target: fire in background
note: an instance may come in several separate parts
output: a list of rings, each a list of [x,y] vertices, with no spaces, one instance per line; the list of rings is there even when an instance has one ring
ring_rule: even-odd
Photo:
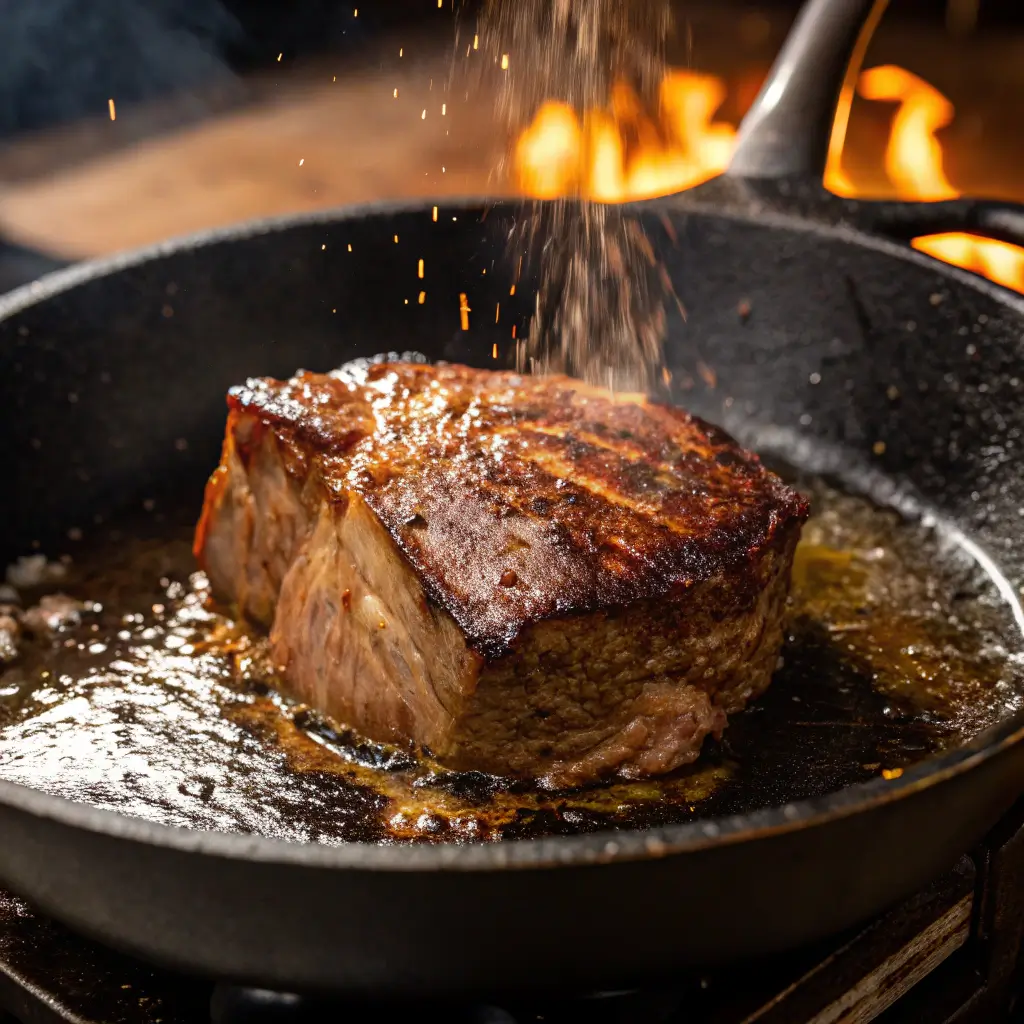
[[[609,203],[666,195],[694,186],[726,170],[735,142],[736,128],[715,118],[727,94],[725,82],[718,76],[686,70],[670,70],[661,81],[658,119],[651,118],[632,89],[622,83],[613,87],[609,107],[588,109],[581,118],[569,104],[553,101],[543,102],[529,126],[519,136],[513,152],[513,174],[520,191],[540,199],[574,195]],[[896,65],[886,65],[863,71],[856,86],[863,99],[897,104],[885,153],[885,172],[895,195],[903,199],[942,200],[959,196],[943,170],[943,152],[936,133],[955,118],[953,103],[923,79]],[[983,275],[1005,286],[1024,292],[1024,249],[962,233],[950,233],[914,239],[914,247],[935,257]],[[843,137],[836,133],[824,185],[834,193],[849,197],[869,195],[843,167]]]

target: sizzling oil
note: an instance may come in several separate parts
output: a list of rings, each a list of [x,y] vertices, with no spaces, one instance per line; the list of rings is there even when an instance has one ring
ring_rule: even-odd
[[[45,643],[24,646],[20,660],[0,674],[0,777],[72,799],[169,824],[265,835],[295,841],[454,841],[495,840],[662,824],[765,807],[826,793],[878,775],[894,776],[909,764],[962,741],[1021,704],[1024,666],[1012,616],[979,566],[943,535],[814,481],[802,481],[816,508],[797,553],[782,663],[767,694],[731,721],[721,743],[707,742],[698,763],[661,779],[556,793],[475,773],[453,773],[397,750],[367,743],[276,695],[261,658],[261,641],[208,608],[205,579],[193,570],[187,526],[147,537],[140,528],[77,557],[61,589],[91,604],[80,623]]]

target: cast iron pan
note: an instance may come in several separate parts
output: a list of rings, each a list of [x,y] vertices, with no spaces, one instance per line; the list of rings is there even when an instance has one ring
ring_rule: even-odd
[[[107,943],[181,969],[271,987],[398,995],[529,987],[607,986],[784,949],[864,920],[952,865],[1007,809],[1024,787],[1024,719],[1009,716],[973,741],[887,780],[880,778],[819,799],[789,802],[783,792],[768,810],[670,827],[492,844],[385,847],[360,843],[331,847],[165,827],[0,782],[0,879],[58,918]],[[964,227],[1024,243],[1020,209],[967,201],[932,205],[862,204],[829,198],[819,185],[835,98],[871,4],[866,0],[810,0],[744,130],[731,172],[703,189],[636,208],[689,313],[670,322],[669,362],[681,375],[699,350],[713,351],[717,380],[688,392],[685,401],[746,441],[856,482],[882,500],[916,502],[964,533],[1012,602],[1024,581],[1024,481],[1019,454],[1024,438],[1024,300],[882,237]],[[149,493],[195,493],[218,457],[226,387],[250,375],[288,375],[297,367],[326,368],[353,356],[413,347],[432,357],[484,362],[508,329],[478,316],[468,334],[457,328],[458,293],[471,292],[480,309],[509,301],[506,276],[480,272],[505,260],[503,227],[517,211],[470,202],[444,205],[435,224],[427,207],[385,205],[250,224],[55,273],[0,300],[0,437],[4,438],[2,560]],[[395,298],[412,281],[407,247],[392,245],[396,232],[429,261],[434,302],[405,305]],[[529,295],[513,313],[526,321]]]

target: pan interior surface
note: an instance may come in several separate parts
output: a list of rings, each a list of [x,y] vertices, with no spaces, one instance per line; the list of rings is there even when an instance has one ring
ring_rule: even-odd
[[[195,577],[187,543],[223,426],[223,392],[245,376],[324,368],[392,346],[486,366],[509,358],[511,325],[524,327],[531,303],[526,281],[509,296],[508,217],[453,206],[435,220],[421,210],[313,221],[217,240],[91,278],[0,320],[0,429],[31,438],[10,467],[14,491],[39,495],[15,505],[3,560],[37,549],[73,555],[65,577],[51,586],[89,602],[77,621],[0,676],[0,778],[100,807],[170,824],[304,841],[460,842],[649,827],[774,807],[878,777],[895,778],[909,765],[955,747],[1017,711],[1024,691],[1016,610],[1006,593],[1019,585],[1019,553],[1010,547],[1022,484],[996,472],[1022,417],[1011,383],[1020,369],[1021,312],[934,267],[822,234],[691,212],[663,229],[657,217],[645,226],[687,312],[686,321],[671,319],[667,355],[677,386],[674,399],[750,441],[773,436],[798,436],[778,468],[811,494],[816,512],[798,557],[785,658],[770,689],[692,766],[666,779],[556,794],[416,762],[405,753],[363,743],[276,697],[260,661],[260,642],[202,609],[202,579]],[[873,463],[879,504],[786,465],[808,467],[838,448],[855,465]],[[886,509],[891,489],[916,493],[928,515],[903,519]],[[983,566],[960,541],[961,532],[999,555],[999,567]],[[463,332],[457,316],[464,295],[487,312]],[[426,258],[427,300],[418,304],[417,260]]]

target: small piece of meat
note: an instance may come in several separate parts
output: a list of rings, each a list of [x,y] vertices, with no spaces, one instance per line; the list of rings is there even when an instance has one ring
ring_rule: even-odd
[[[79,624],[85,605],[81,602],[63,594],[55,594],[42,597],[37,605],[26,610],[21,617],[21,623],[26,631],[38,636],[56,633]]]
[[[16,562],[7,567],[5,575],[6,583],[13,588],[21,588],[26,589],[41,586],[64,578],[67,573],[66,566],[59,562],[49,562],[45,555],[38,554],[20,557]]]
[[[767,686],[779,653],[791,563],[808,504],[721,431],[678,409],[591,387],[574,380],[398,362],[354,364],[328,375],[300,374],[290,381],[254,380],[232,391],[222,460],[210,481],[194,547],[215,594],[242,615],[270,628],[272,656],[291,695],[373,739],[420,747],[448,766],[577,785],[614,775],[629,778],[663,774],[697,758],[703,740]]]
[[[21,632],[21,628],[19,620],[19,609],[12,606],[0,605],[0,664],[7,664],[17,659],[19,653],[18,644]]]

